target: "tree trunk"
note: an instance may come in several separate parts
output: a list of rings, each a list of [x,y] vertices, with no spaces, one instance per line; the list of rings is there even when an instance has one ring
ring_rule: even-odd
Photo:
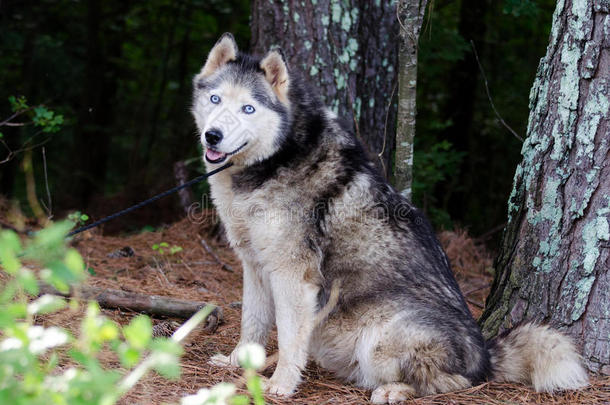
[[[581,347],[586,365],[591,371],[610,374],[610,155],[610,103],[608,97],[610,89],[610,26],[609,3],[596,0],[559,0],[553,18],[553,24],[546,56],[541,60],[530,98],[530,114],[526,140],[522,150],[523,159],[516,171],[513,188],[509,201],[508,220],[500,252],[495,264],[496,275],[481,323],[487,336],[492,336],[522,320],[536,319],[544,321],[574,337]]]
[[[416,118],[416,96],[418,41],[426,6],[427,0],[398,0],[398,15],[400,19],[399,73],[398,79],[399,83],[398,99],[399,99],[397,122],[396,141],[395,184],[401,194],[410,200],[412,191],[413,142],[414,142]]]
[[[318,0],[314,2],[303,2],[292,0],[252,0],[252,53],[262,55],[273,45],[281,46],[292,68],[299,71],[318,88],[324,100],[340,117],[347,118],[348,123],[386,174],[391,170],[390,161],[395,130],[396,108],[391,102],[396,80],[398,26],[395,1],[351,0]]]

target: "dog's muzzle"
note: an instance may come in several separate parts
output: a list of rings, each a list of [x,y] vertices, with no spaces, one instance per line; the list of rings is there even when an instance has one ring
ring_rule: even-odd
[[[227,158],[229,156],[236,154],[248,144],[248,142],[246,142],[233,151],[228,153],[221,152],[215,149],[209,145],[207,146],[205,154],[205,158],[209,163],[216,164],[224,162]],[[206,139],[207,137],[207,131],[206,133]]]

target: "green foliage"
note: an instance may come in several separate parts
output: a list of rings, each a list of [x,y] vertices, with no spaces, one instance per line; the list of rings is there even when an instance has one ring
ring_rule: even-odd
[[[160,242],[162,243],[152,245],[152,250],[156,251],[162,255],[168,253],[169,255],[173,255],[182,251],[183,251],[183,247],[176,245],[171,246],[166,242]]]
[[[156,228],[154,226],[150,225],[145,225],[140,229],[140,233],[150,232],[154,232]]]
[[[23,96],[9,96],[8,100],[11,106],[11,110],[14,112],[18,112],[27,110],[29,107],[27,104],[27,99]]]
[[[35,126],[41,127],[43,132],[50,133],[54,133],[59,131],[64,121],[63,115],[59,115],[43,106],[40,106],[33,108],[34,115],[32,120]]]
[[[123,327],[103,316],[97,303],[89,302],[77,336],[59,327],[46,327],[35,324],[35,316],[66,310],[68,303],[62,298],[48,294],[35,298],[39,291],[38,284],[40,279],[63,291],[83,280],[86,275],[84,262],[77,251],[66,246],[65,237],[74,224],[68,220],[50,225],[22,243],[16,233],[10,230],[0,230],[0,268],[9,278],[0,291],[0,403],[22,405],[77,404],[88,405],[93,404],[112,405],[151,368],[168,378],[177,378],[180,374],[179,359],[183,352],[178,342],[168,338],[152,338],[152,321],[144,315],[133,318],[129,324]],[[111,350],[128,371],[141,362],[127,377],[117,370],[104,367],[99,359],[100,352]],[[198,313],[196,322],[191,325],[191,329],[207,315]],[[75,365],[67,368],[59,365],[69,359]],[[30,269],[32,265],[44,269],[37,272]],[[212,308],[205,308],[207,314]],[[70,307],[78,306],[73,302]]]
[[[45,144],[49,187],[54,207],[87,207],[85,185],[94,185],[96,193],[111,195],[140,192],[124,186],[136,183],[145,189],[172,181],[171,165],[178,160],[196,158],[197,169],[202,166],[189,107],[193,75],[201,69],[205,56],[223,32],[232,31],[242,49],[247,48],[250,38],[250,0],[151,0],[143,2],[103,1],[93,8],[92,3],[67,0],[3,3],[0,42],[0,101],[0,121],[11,115],[12,105],[5,100],[12,94],[25,96],[14,98],[16,108],[23,108],[38,99],[48,105],[54,114],[40,110],[36,119],[41,126],[30,125],[0,129],[14,150],[35,132],[44,129],[43,135],[53,135],[53,141]],[[0,192],[23,202],[27,196],[24,181],[15,177],[19,161],[10,162],[11,170],[0,170]],[[45,189],[41,159],[34,155],[37,185],[39,190]],[[5,149],[0,144],[0,162]],[[59,125],[63,128],[58,132],[52,132]],[[97,23],[89,26],[92,17]]]
[[[56,133],[61,129],[61,125],[64,123],[64,119],[63,115],[54,112],[43,105],[33,106],[28,106],[27,99],[23,96],[10,96],[8,100],[11,106],[11,109],[14,113],[27,116],[30,121],[35,125],[33,126],[40,128],[45,133]],[[22,122],[23,125],[28,122]]]
[[[528,97],[538,63],[548,43],[551,18],[556,0],[504,0],[472,2],[460,1],[430,3],[419,41],[417,97],[417,132],[414,151],[414,201],[423,207],[437,228],[452,222],[459,222],[469,227],[474,234],[483,233],[506,220],[506,204],[511,188],[515,168],[520,159],[521,144],[499,122],[490,104],[479,67],[470,42],[473,41],[495,105],[503,119],[519,134],[525,134],[529,114]],[[440,155],[441,163],[436,168],[431,163],[433,153],[444,155],[453,163],[449,164]],[[444,141],[451,141],[452,147],[446,150],[433,148]],[[453,151],[468,157],[454,165]],[[427,188],[418,192],[416,188],[425,184]],[[423,164],[424,173],[418,173]]]
[[[78,224],[79,225],[83,225],[89,220],[89,216],[86,214],[79,212],[81,211],[78,211],[71,213],[68,215],[68,219]]]
[[[416,147],[417,151],[414,156],[413,199],[417,206],[424,207],[431,220],[437,227],[450,228],[452,224],[451,219],[447,211],[437,208],[439,205],[437,200],[433,193],[435,185],[450,178],[455,173],[466,154],[455,150],[449,141],[444,140],[433,144],[430,148],[422,150]]]
[[[534,17],[538,15],[539,11],[538,5],[532,0],[505,0],[503,10],[504,14],[510,14],[516,17],[524,16],[525,17]]]

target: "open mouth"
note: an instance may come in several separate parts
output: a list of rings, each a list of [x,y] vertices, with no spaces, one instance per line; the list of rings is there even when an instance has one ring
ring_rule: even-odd
[[[209,147],[206,150],[205,154],[205,158],[208,162],[213,164],[220,163],[224,162],[228,156],[234,155],[247,145],[248,142],[245,143],[233,151],[228,153],[224,153],[216,150]]]

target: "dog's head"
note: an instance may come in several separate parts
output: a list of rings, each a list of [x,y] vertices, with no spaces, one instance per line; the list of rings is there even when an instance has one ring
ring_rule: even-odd
[[[290,82],[287,65],[280,49],[272,50],[261,60],[239,52],[232,34],[226,33],[218,41],[212,49],[201,71],[194,77],[194,102],[192,111],[196,121],[208,166],[221,164],[229,160],[238,165],[247,166],[263,160],[274,154],[279,147],[281,134],[286,131],[289,122],[290,104],[288,97]]]

